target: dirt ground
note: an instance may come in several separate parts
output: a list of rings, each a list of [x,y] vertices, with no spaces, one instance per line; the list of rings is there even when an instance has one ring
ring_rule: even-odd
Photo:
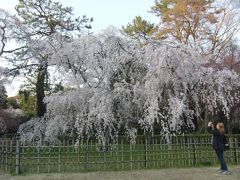
[[[26,175],[14,176],[6,174],[0,173],[0,180],[217,180],[240,180],[240,166],[230,166],[230,175],[224,175],[217,172],[217,167],[212,167],[190,168],[172,168],[166,169],[144,170],[127,171],[121,172],[100,172],[78,173],[70,173],[54,174]]]

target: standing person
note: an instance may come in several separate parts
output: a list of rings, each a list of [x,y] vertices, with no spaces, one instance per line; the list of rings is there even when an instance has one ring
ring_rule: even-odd
[[[224,134],[225,132],[224,124],[222,123],[217,123],[216,128],[214,128],[214,126],[212,122],[209,122],[208,125],[208,129],[207,127],[208,132],[212,134],[212,142],[213,148],[215,151],[221,165],[221,168],[217,171],[225,174],[229,174],[228,168],[226,162],[224,158],[224,144],[227,142],[226,137]]]

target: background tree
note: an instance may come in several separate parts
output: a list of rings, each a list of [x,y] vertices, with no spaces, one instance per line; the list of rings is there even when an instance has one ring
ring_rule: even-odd
[[[0,85],[0,109],[6,109],[7,107],[7,93],[5,87],[2,85]]]
[[[21,42],[22,35],[21,33],[26,31],[26,27],[20,23],[19,19],[17,17],[10,14],[6,11],[2,9],[0,9],[0,53],[1,61],[3,61],[5,57],[6,54],[10,54],[16,52],[16,53],[23,49],[25,47],[24,44],[21,44],[22,40]],[[18,47],[11,46],[7,45],[11,42],[10,41],[14,39],[20,43]]]
[[[25,47],[22,43],[21,39],[22,35],[19,33],[24,32],[25,32],[26,28],[22,25],[21,24],[18,18],[10,14],[6,11],[2,9],[0,9],[0,63],[0,92],[0,104],[1,108],[6,108],[6,100],[7,96],[6,94],[6,90],[3,84],[6,80],[6,77],[8,77],[8,70],[6,67],[7,63],[6,62],[7,57],[6,56],[13,53],[18,53],[24,49]],[[11,40],[15,40],[21,43],[17,46],[11,46],[8,44],[12,44]],[[1,66],[5,66],[4,68]]]
[[[122,27],[124,31],[125,32],[133,38],[139,40],[139,41],[141,45],[145,45],[150,41],[152,36],[157,29],[154,24],[142,19],[141,16],[136,16],[132,23],[133,24],[129,23],[128,24],[125,28],[124,26]]]
[[[7,123],[9,122],[6,122],[8,118],[7,117],[9,114],[4,111],[6,110],[3,110],[7,108],[7,97],[6,90],[4,86],[4,83],[6,83],[7,71],[7,69],[3,67],[4,63],[5,56],[14,52],[17,52],[23,48],[23,46],[20,46],[16,48],[14,47],[9,47],[8,44],[11,39],[15,39],[20,40],[18,39],[22,36],[14,36],[20,31],[24,31],[24,27],[20,25],[18,19],[14,16],[10,15],[7,11],[5,11],[2,9],[0,9],[0,134],[5,133],[7,130]],[[10,117],[10,124],[13,124],[11,120],[12,120]]]
[[[20,18],[20,22],[24,24],[28,27],[27,32],[22,32],[22,39],[27,45],[29,47],[21,51],[21,53],[15,53],[15,58],[11,61],[15,67],[11,71],[11,73],[19,72],[28,76],[32,74],[37,77],[36,87],[37,107],[37,116],[43,116],[46,111],[46,108],[43,100],[45,96],[46,84],[48,82],[49,72],[48,68],[49,64],[48,61],[51,57],[51,54],[55,51],[57,51],[57,48],[61,46],[61,42],[66,40],[70,40],[72,36],[84,34],[84,29],[89,29],[92,27],[88,24],[93,20],[85,16],[81,17],[74,17],[73,12],[73,8],[69,7],[63,7],[61,3],[57,2],[53,2],[50,0],[19,0],[19,4],[15,7]]]
[[[160,21],[158,25],[152,26],[146,25],[146,28],[151,28],[148,31],[152,37],[156,40],[162,40],[164,39],[170,42],[177,44],[185,44],[195,48],[199,48],[199,52],[205,55],[209,55],[209,59],[213,61],[220,57],[220,55],[224,48],[228,46],[235,37],[235,36],[240,29],[238,25],[239,19],[239,13],[238,9],[234,8],[230,2],[225,0],[226,1],[210,0],[211,1],[201,0],[197,1],[193,0],[156,0],[154,5],[151,9],[151,12],[160,18]],[[125,32],[131,35],[134,31],[136,34],[139,30],[134,22],[141,17],[136,17],[133,22],[133,24],[128,24],[126,28],[122,28]]]

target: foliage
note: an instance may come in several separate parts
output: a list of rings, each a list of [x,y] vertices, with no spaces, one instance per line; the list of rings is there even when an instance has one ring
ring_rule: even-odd
[[[176,44],[184,44],[194,48],[198,48],[199,52],[205,55],[209,55],[209,59],[213,61],[219,58],[220,53],[227,47],[236,36],[240,29],[238,25],[239,19],[239,10],[232,5],[228,0],[212,0],[208,1],[204,0],[156,0],[150,11],[161,19],[157,26],[150,23],[144,24],[150,34],[144,39],[164,40]],[[126,28],[122,29],[128,34],[132,36],[133,32],[137,33],[141,30],[144,34],[144,28],[138,29],[138,24],[134,23],[140,18],[142,23],[147,21],[141,19],[141,17],[137,17],[132,24],[128,24]]]
[[[30,119],[26,119],[25,113],[22,110],[18,109],[8,108],[8,109],[0,110],[0,134],[10,133],[12,134],[16,133],[19,125],[20,124]]]
[[[128,24],[125,28],[124,26],[122,27],[125,33],[126,33],[135,39],[139,40],[141,44],[145,44],[150,40],[149,36],[150,38],[152,35],[157,29],[154,24],[142,19],[141,16],[136,16],[134,20],[133,19],[132,24],[128,23]]]
[[[4,84],[6,81],[6,73],[7,69],[2,67],[3,56],[7,55],[6,54],[15,52],[19,50],[19,48],[13,49],[6,49],[6,46],[9,40],[10,40],[13,38],[19,38],[15,36],[14,37],[13,32],[17,32],[16,33],[23,27],[19,26],[17,29],[18,22],[17,19],[13,16],[9,15],[7,12],[2,9],[0,9],[0,60],[1,64],[0,69],[0,133],[1,133],[5,132],[7,128],[6,125],[4,117],[4,111],[1,109],[6,109],[7,107],[7,97],[6,90],[4,86]]]
[[[145,92],[147,100],[146,102],[147,108],[145,112],[145,117],[142,123],[152,127],[154,120],[158,121],[162,126],[163,130],[168,133],[181,130],[182,125],[187,124],[188,128],[194,125],[192,123],[194,117],[199,117],[201,112],[206,108],[209,112],[213,114],[219,111],[223,111],[225,116],[229,118],[230,109],[239,99],[239,79],[238,81],[239,75],[235,72],[225,68],[223,69],[213,68],[205,65],[203,57],[195,51],[185,46],[177,48],[171,48],[167,47],[156,50],[147,58],[154,59],[152,66],[151,65],[146,78],[145,88]],[[234,95],[230,93],[237,93]]]
[[[4,86],[0,84],[0,109],[4,109],[7,108],[7,94],[6,90]]]
[[[89,29],[92,27],[88,23],[92,21],[92,18],[87,18],[86,16],[73,18],[73,7],[65,7],[59,2],[54,2],[50,0],[21,0],[16,7],[18,14],[23,20],[24,23],[29,25],[31,30],[30,31],[32,35],[36,36],[40,36],[47,37],[56,32],[61,33],[65,35],[69,35],[73,32],[76,32],[77,34],[85,29]]]
[[[86,16],[78,17],[74,17],[73,8],[69,7],[64,7],[61,3],[48,0],[21,0],[15,8],[19,17],[18,21],[21,26],[26,27],[25,29],[17,33],[14,32],[11,34],[16,35],[20,34],[22,44],[25,44],[24,48],[8,57],[8,61],[15,67],[8,72],[15,75],[20,74],[27,77],[29,79],[36,77],[35,89],[37,101],[36,106],[38,116],[43,116],[46,110],[43,100],[45,96],[46,91],[48,91],[50,75],[49,68],[52,64],[49,64],[48,61],[53,53],[56,52],[63,42],[69,40],[74,36],[79,36],[92,27],[88,24],[92,22],[92,18],[87,18]]]
[[[124,37],[117,29],[109,29],[97,35],[86,35],[71,42],[63,44],[62,49],[52,56],[51,63],[56,63],[60,74],[61,73],[68,76],[68,84],[75,88],[65,92],[57,93],[46,98],[47,110],[45,117],[40,120],[31,120],[31,125],[34,128],[27,128],[27,132],[24,133],[25,125],[22,125],[20,133],[36,139],[43,139],[54,140],[57,138],[66,137],[77,138],[96,137],[101,144],[105,144],[112,140],[116,139],[121,133],[129,135],[133,143],[137,132],[141,127],[145,132],[153,133],[156,123],[161,128],[158,130],[168,138],[173,134],[182,133],[182,127],[186,126],[192,129],[194,128],[193,119],[198,116],[206,107],[211,114],[222,110],[227,118],[229,118],[230,108],[239,101],[239,76],[235,71],[224,68],[215,68],[206,65],[204,58],[198,51],[183,45],[176,48],[169,45],[149,44],[140,48],[138,42]]]
[[[0,9],[0,57],[3,56],[7,55],[5,54],[17,53],[21,52],[21,51],[24,47],[24,45],[15,48],[14,45],[12,49],[7,48],[8,43],[13,39],[14,39],[20,43],[22,42],[23,32],[25,32],[26,28],[24,25],[22,25],[17,17],[10,14],[6,11],[2,9]]]
[[[11,97],[7,98],[8,109],[10,107],[14,109],[15,109],[19,108],[18,99],[17,101],[16,97]]]
[[[25,111],[37,112],[36,111],[36,96],[29,96],[27,100],[25,100],[25,98],[21,96],[20,95],[19,104],[20,108]]]

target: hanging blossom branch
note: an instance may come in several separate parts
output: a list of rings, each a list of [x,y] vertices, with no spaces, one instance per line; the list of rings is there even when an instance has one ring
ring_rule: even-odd
[[[70,84],[71,88],[67,90],[50,96],[45,99],[47,106],[47,112],[42,121],[42,128],[28,128],[30,124],[23,124],[21,128],[22,139],[43,139],[51,141],[67,136],[73,138],[85,138],[96,137],[101,144],[106,144],[115,139],[121,134],[127,134],[134,141],[138,130],[142,129],[151,133],[156,129],[155,124],[159,126],[158,130],[169,140],[171,135],[184,132],[184,126],[188,129],[194,129],[193,119],[206,109],[211,113],[223,111],[227,118],[229,115],[230,109],[239,99],[239,93],[238,91],[240,83],[238,74],[230,69],[218,69],[208,66],[204,66],[205,60],[197,51],[186,46],[182,45],[177,48],[168,45],[154,46],[150,44],[141,48],[137,41],[133,41],[121,36],[111,29],[97,35],[87,35],[64,44],[60,50],[55,54],[53,54],[49,63],[55,64],[60,74],[66,77],[66,81]],[[31,126],[38,127],[40,121],[31,120]]]

